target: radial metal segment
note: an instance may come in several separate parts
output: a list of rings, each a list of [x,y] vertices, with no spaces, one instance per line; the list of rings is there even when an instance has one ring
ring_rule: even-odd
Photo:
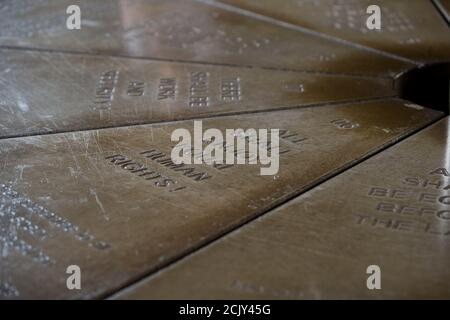
[[[385,53],[389,53],[423,63],[429,63],[448,60],[450,55],[450,30],[433,5],[432,1],[411,0],[413,1],[393,0],[289,0],[280,2],[269,0],[219,0],[222,2],[299,26],[305,28],[372,48]],[[381,20],[380,30],[370,30],[367,25],[370,20],[370,15],[377,11],[367,10],[372,5],[376,5],[380,8]],[[449,8],[449,0],[445,0],[441,3]]]
[[[390,80],[375,78],[352,78],[340,76],[245,68],[225,67],[201,64],[191,64],[122,58],[103,57],[88,55],[15,50],[0,50],[0,70],[0,97],[0,138],[25,135],[80,130],[204,117],[297,107],[392,96],[396,95]]]
[[[447,266],[450,260],[450,182],[449,117],[440,122],[323,184],[235,232],[157,275],[144,280],[116,297],[121,298],[207,298],[213,296],[217,298],[266,299],[363,299],[407,299],[450,299],[450,272]],[[366,286],[366,268],[371,265],[378,265],[382,271],[382,290],[368,290]]]
[[[2,2],[0,28],[0,46],[10,46],[131,56],[136,57],[152,58],[272,68],[381,76],[392,76],[413,67],[412,63],[394,59],[297,30],[292,30],[261,20],[192,0],[150,0],[122,1],[85,0],[77,1],[83,13],[84,24],[81,30],[67,30],[66,25],[66,15],[62,14],[73,0],[53,0],[45,1],[27,0],[23,1],[7,0]]]

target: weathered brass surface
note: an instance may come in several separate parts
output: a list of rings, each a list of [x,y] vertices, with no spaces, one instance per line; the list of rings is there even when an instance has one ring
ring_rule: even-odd
[[[0,0],[0,299],[41,298],[292,298],[449,298],[450,181],[449,118],[442,121],[393,146],[397,141],[444,117],[440,112],[420,107],[417,103],[440,109],[448,101],[448,78],[443,63],[398,77],[415,67],[450,60],[450,0],[290,0],[280,1],[258,0]],[[172,148],[171,133],[178,128],[193,129],[193,119],[203,119],[203,128],[281,129],[280,170],[276,176],[260,176],[261,165],[174,165],[170,159]],[[372,32],[366,27],[367,7],[374,4],[382,7],[382,30]],[[66,285],[68,265],[79,265],[82,272],[82,290],[69,290]],[[73,4],[81,6],[82,30],[67,30],[67,8]],[[367,290],[367,266],[380,265],[382,290]],[[393,95],[412,100],[417,104],[395,99]]]
[[[77,1],[82,13],[81,30],[67,30],[65,9],[74,2],[70,0],[53,0],[49,1],[31,0],[23,1],[7,0],[0,3],[0,45],[57,50],[97,53],[128,56],[214,63],[300,70],[308,70],[338,73],[388,76],[397,74],[415,65],[381,55],[303,32],[286,28],[267,22],[192,0],[153,0],[119,1],[87,0]]]
[[[137,59],[102,57],[79,54],[68,54],[15,50],[0,50],[0,134],[0,138],[33,134],[69,131],[184,119],[276,109],[349,100],[355,100],[394,95],[392,81],[385,79],[333,76],[295,72],[214,66],[209,65],[151,61]]]
[[[229,4],[323,33],[396,55],[422,62],[450,61],[450,29],[431,1],[415,0],[411,1],[399,0],[299,0],[276,1],[268,0],[219,0]],[[366,11],[370,5],[378,5],[381,9],[381,30],[368,30],[366,23],[370,15]]]
[[[311,298],[425,298],[450,299],[450,186],[450,153],[449,146],[450,120],[447,118],[328,181],[211,245],[117,296],[119,298]],[[381,290],[368,290],[366,269],[370,265],[378,265],[381,270]]]
[[[170,141],[171,132],[178,127],[192,129],[193,121],[187,121],[7,139],[0,140],[0,203],[1,285],[3,298],[87,298],[98,297],[118,289],[229,230],[252,218],[372,153],[441,116],[439,112],[421,108],[399,100],[388,100],[367,103],[339,105],[222,117],[203,120],[203,128],[282,128],[280,142],[280,172],[274,176],[260,176],[260,165],[237,165],[226,168],[203,165],[187,165],[177,168],[167,160],[175,143]],[[66,267],[73,264],[80,266],[82,271],[82,290],[71,290],[66,289]],[[186,285],[170,281],[171,290],[183,296]],[[254,260],[244,261],[257,263],[258,267],[249,271],[257,276],[264,265]],[[202,283],[203,290],[208,290],[212,284]],[[386,185],[386,175],[379,175]],[[329,209],[338,210],[329,203]],[[266,244],[258,242],[262,249]]]

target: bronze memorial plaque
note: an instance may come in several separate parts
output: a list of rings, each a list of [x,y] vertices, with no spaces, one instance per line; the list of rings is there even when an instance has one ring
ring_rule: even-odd
[[[80,54],[68,54],[15,50],[0,50],[0,138],[36,134],[70,131],[214,116],[228,114],[234,114],[337,102],[392,96],[396,94],[389,79],[350,77],[248,68],[222,67],[212,65],[154,61],[138,59],[105,57]]]
[[[76,1],[83,13],[80,30],[67,30],[65,9],[74,2],[70,0],[52,0],[48,1],[32,0],[19,1],[7,0],[0,3],[0,46],[84,52],[111,55],[117,55],[185,61],[308,71],[314,71],[377,76],[393,76],[415,66],[413,63],[399,59],[388,57],[363,49],[343,44],[339,41],[317,36],[308,32],[293,30],[245,15],[192,0],[150,0],[118,1],[88,0]]]
[[[400,100],[382,100],[373,102],[357,103],[219,117],[204,120],[199,124],[195,120],[6,139],[0,140],[0,211],[1,277],[0,294],[4,298],[93,298],[106,296],[182,256],[322,181],[386,146],[440,118],[443,114]],[[260,175],[260,165],[175,165],[170,158],[172,148],[171,135],[175,129],[184,128],[190,130],[197,125],[220,130],[232,128],[262,128],[279,129],[280,143],[276,151],[280,154],[279,171],[274,175]],[[66,267],[77,264],[83,271],[83,285],[81,290],[68,290],[66,286]],[[169,281],[173,294],[183,295],[186,286]],[[289,242],[300,239],[302,233],[295,231],[295,237],[279,244],[284,251],[290,249]],[[254,276],[264,276],[262,256],[257,269],[249,271]],[[368,225],[359,226],[354,232],[382,232]],[[281,227],[278,236],[298,228],[292,219],[284,231]],[[378,178],[386,188],[388,176],[386,172],[365,179]],[[327,210],[318,213],[325,221],[329,214],[338,214]],[[254,265],[250,251],[244,262]],[[223,271],[210,273],[206,269],[204,275],[222,275]],[[325,222],[309,232],[320,232]],[[323,206],[330,208],[336,203],[323,202]],[[204,283],[203,293],[213,285]],[[266,242],[254,241],[264,249]],[[218,254],[226,254],[227,250],[218,250]],[[401,236],[401,232],[393,232],[393,236]],[[236,155],[246,150],[236,150]],[[356,191],[367,192],[362,187]],[[268,231],[268,239],[274,235]]]
[[[286,0],[282,1],[262,0],[221,0],[219,1],[266,16],[281,20],[297,26],[319,32],[327,36],[336,37],[349,41],[348,45],[360,44],[378,50],[379,54],[388,53],[422,63],[448,61],[450,57],[450,29],[433,4],[431,0],[312,0]],[[367,25],[371,14],[367,12],[370,5],[377,5],[381,14],[381,22],[380,29],[370,30]]]
[[[384,298],[391,299],[450,299],[450,293],[450,170],[450,119],[446,118],[437,123],[322,184],[155,275],[142,281],[120,294],[115,298],[218,298],[333,299],[337,298],[366,299]],[[367,290],[368,267],[378,267],[381,273],[381,290]]]
[[[427,298],[450,299],[450,0],[0,0],[0,299],[383,299]]]

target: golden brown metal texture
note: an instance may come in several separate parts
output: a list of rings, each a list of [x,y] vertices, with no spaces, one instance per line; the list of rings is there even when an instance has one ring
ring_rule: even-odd
[[[6,137],[101,128],[134,124],[167,121],[286,108],[395,95],[391,81],[386,79],[333,76],[294,72],[179,63],[123,58],[102,57],[79,54],[68,54],[15,50],[0,50],[0,133],[0,137]]]
[[[31,0],[20,1],[8,0],[0,3],[0,45],[27,48],[41,48],[62,51],[73,51],[138,57],[201,62],[257,67],[328,72],[364,75],[391,76],[412,68],[413,64],[349,46],[336,41],[315,36],[307,32],[292,30],[247,16],[191,0],[151,0],[119,1],[87,0],[77,1],[82,13],[81,30],[67,30],[65,8],[73,4],[73,0],[53,0],[49,1]]]
[[[450,271],[448,266],[450,261],[450,155],[449,145],[450,122],[447,117],[439,122],[326,182],[170,267],[116,296],[116,298],[275,298],[280,299],[331,298],[450,299]],[[366,285],[369,276],[366,271],[371,264],[380,267],[381,290],[369,290]]]
[[[280,170],[276,176],[260,176],[260,165],[236,165],[229,167],[201,165],[185,165],[177,168],[169,159],[174,142],[170,141],[171,132],[178,127],[192,129],[193,121],[187,121],[7,139],[0,140],[0,196],[1,289],[2,298],[91,298],[106,295],[159,268],[258,215],[402,137],[440,117],[441,113],[396,100],[328,106],[214,118],[203,120],[203,128],[276,128],[280,129]],[[68,290],[66,286],[66,267],[74,264],[81,266],[82,290]],[[251,274],[263,276],[263,260],[242,259],[240,265],[251,266]],[[175,282],[169,282],[173,291],[183,295],[187,285]],[[325,231],[324,222],[310,232]],[[286,269],[296,260],[285,259]],[[375,176],[387,183],[387,174]],[[288,250],[290,241],[287,237],[286,247],[280,242],[280,247]],[[329,210],[339,203],[324,203]],[[208,290],[213,284],[202,283],[203,289]],[[360,232],[375,229],[364,226]],[[262,250],[267,246],[257,240]],[[264,236],[272,237],[270,232]]]
[[[287,22],[332,36],[420,62],[433,62],[450,61],[450,29],[431,1],[413,0],[294,0],[280,1],[264,0],[219,0],[222,2],[234,5],[241,8]],[[367,8],[371,5],[378,5],[381,9],[381,30],[370,30],[366,23],[371,14],[367,14]]]

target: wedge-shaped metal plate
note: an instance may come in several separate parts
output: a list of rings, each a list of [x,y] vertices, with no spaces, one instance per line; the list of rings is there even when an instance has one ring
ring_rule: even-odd
[[[450,269],[450,161],[449,138],[450,122],[447,118],[321,185],[182,261],[120,295],[121,298],[289,298],[297,299],[308,298],[427,298],[450,299]],[[369,290],[367,285],[377,285],[376,275],[379,275],[381,290]],[[369,266],[376,266],[366,272]]]
[[[391,75],[412,67],[409,63],[389,58],[306,33],[277,26],[273,24],[191,0],[176,0],[172,1],[156,0],[119,1],[87,0],[77,1],[82,13],[81,30],[68,30],[66,26],[66,8],[74,3],[70,0],[35,1],[37,0],[19,1],[10,0],[0,3],[1,20],[0,25],[0,45],[101,53],[105,54],[226,64],[302,70],[310,70],[352,74]]]
[[[176,63],[123,58],[98,57],[90,55],[49,53],[15,50],[0,50],[0,137],[8,137],[43,133],[68,131],[212,116],[309,105],[394,95],[391,81],[386,79],[363,78],[321,75],[295,72]]]
[[[270,0],[220,0],[223,2],[307,28],[326,34],[418,61],[427,62],[450,61],[450,30],[431,1],[377,0],[292,0],[279,2]],[[366,13],[369,5],[378,5],[381,10],[381,29],[370,30],[366,25],[371,14]]]
[[[398,100],[292,110],[216,118],[203,121],[203,128],[245,128],[280,128],[280,170],[276,176],[260,176],[260,165],[209,166],[205,165],[188,165],[176,166],[169,160],[173,144],[170,140],[171,133],[178,128],[192,129],[194,121],[182,121],[169,124],[147,125],[0,140],[1,189],[0,196],[1,215],[0,220],[2,281],[0,294],[7,297],[36,298],[96,297],[109,293],[162,266],[249,219],[258,215],[388,144],[438,118],[441,113],[415,107]],[[82,290],[68,290],[66,286],[66,268],[70,265],[79,265],[82,273]]]

